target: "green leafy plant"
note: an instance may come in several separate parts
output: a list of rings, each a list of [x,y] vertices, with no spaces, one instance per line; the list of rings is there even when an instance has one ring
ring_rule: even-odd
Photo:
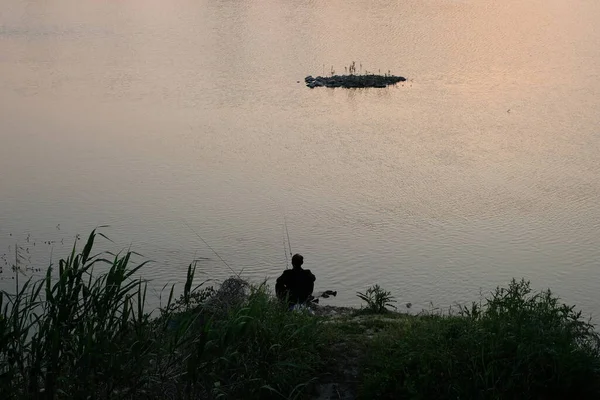
[[[391,295],[391,292],[383,290],[380,286],[376,284],[376,285],[369,287],[364,293],[358,292],[356,296],[367,303],[366,310],[373,313],[384,313],[389,311],[388,307],[395,309],[397,307],[393,305],[396,301],[394,296]]]
[[[593,325],[571,306],[565,305],[548,290],[534,292],[528,282],[512,280],[507,288],[498,288],[483,302],[461,310],[457,316],[439,313],[419,316],[408,325],[385,333],[373,339],[363,371],[361,394],[364,398],[466,399],[501,399],[600,398],[600,338]]]

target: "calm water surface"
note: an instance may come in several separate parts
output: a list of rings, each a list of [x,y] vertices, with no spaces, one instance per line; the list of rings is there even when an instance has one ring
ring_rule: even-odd
[[[11,260],[15,242],[28,249],[32,264],[43,265],[66,254],[77,233],[84,235],[100,224],[115,243],[103,242],[104,249],[117,250],[129,246],[156,262],[144,272],[157,286],[183,280],[188,262],[201,257],[199,279],[224,279],[230,272],[191,230],[196,231],[232,266],[255,280],[278,275],[285,264],[283,221],[286,217],[293,251],[305,254],[306,265],[318,275],[318,289],[337,289],[341,295],[329,304],[358,304],[355,292],[377,282],[417,309],[471,301],[514,276],[530,279],[536,288],[549,287],[588,313],[600,313],[600,159],[600,29],[600,2],[593,0],[502,0],[317,1],[131,0],[105,2],[88,0],[4,0],[0,12],[0,255]],[[406,76],[409,81],[394,88],[362,90],[308,89],[301,83],[307,74],[340,73],[354,60],[359,69]],[[13,284],[5,270],[2,286]]]

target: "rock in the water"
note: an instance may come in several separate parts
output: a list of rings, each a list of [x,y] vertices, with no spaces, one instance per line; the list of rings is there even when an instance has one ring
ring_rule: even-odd
[[[315,78],[309,75],[305,79],[307,87],[312,88],[323,86],[326,87],[362,88],[371,87],[378,88],[382,88],[401,82],[406,81],[406,78],[400,76],[386,75],[376,75],[372,74],[368,75],[351,75],[334,75],[330,77],[324,77],[318,76]]]

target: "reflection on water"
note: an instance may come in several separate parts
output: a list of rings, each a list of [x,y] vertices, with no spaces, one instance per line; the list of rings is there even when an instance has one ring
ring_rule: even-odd
[[[23,0],[8,0],[0,14],[0,254],[30,233],[38,242],[55,241],[35,248],[40,263],[66,253],[77,233],[85,235],[98,224],[116,242],[110,250],[129,246],[156,261],[145,273],[158,284],[183,280],[188,262],[198,257],[210,257],[198,264],[205,277],[224,278],[229,272],[187,225],[203,237],[225,260],[256,279],[278,274],[285,263],[283,220],[287,218],[292,249],[304,254],[306,265],[317,274],[319,289],[338,289],[337,303],[357,304],[355,292],[377,282],[416,308],[472,300],[513,276],[530,278],[536,287],[550,287],[588,312],[597,312],[599,278],[595,271],[600,252],[596,242],[600,228],[598,137],[600,37],[594,25],[600,15],[600,3],[582,0],[575,8],[569,0],[481,2],[473,0],[389,3],[354,1],[147,1],[106,2],[66,0],[45,3]],[[388,71],[409,78],[405,84],[378,90],[306,89],[302,78],[349,65],[353,60],[364,69]]]

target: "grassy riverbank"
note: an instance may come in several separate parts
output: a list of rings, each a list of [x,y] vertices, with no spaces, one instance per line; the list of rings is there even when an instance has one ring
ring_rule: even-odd
[[[3,399],[75,399],[84,398],[115,399],[247,399],[354,399],[388,398],[423,399],[509,399],[598,398],[600,394],[600,341],[592,326],[570,307],[563,305],[550,292],[532,293],[527,282],[514,282],[492,294],[486,302],[461,309],[456,315],[410,315],[385,311],[386,297],[372,297],[371,307],[360,310],[321,307],[314,315],[286,311],[271,295],[266,285],[252,286],[240,279],[229,279],[216,290],[208,286],[193,287],[194,268],[190,265],[183,295],[176,300],[172,289],[163,308],[150,315],[145,307],[146,283],[133,279],[144,265],[130,267],[130,253],[109,259],[91,254],[96,233],[92,233],[84,249],[74,252],[46,275],[44,281],[24,283],[16,296],[5,293],[0,296],[0,391]],[[92,268],[107,265],[107,272],[91,275]]]

